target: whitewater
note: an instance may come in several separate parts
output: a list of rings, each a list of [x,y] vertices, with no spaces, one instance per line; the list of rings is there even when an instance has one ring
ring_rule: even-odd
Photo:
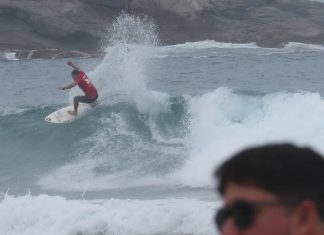
[[[245,44],[236,44],[207,41],[168,46],[160,46],[158,30],[151,20],[130,16],[123,14],[110,26],[102,46],[105,55],[101,58],[87,58],[75,60],[88,74],[98,89],[100,105],[93,113],[71,124],[55,125],[43,122],[46,115],[70,103],[79,90],[75,89],[68,93],[57,90],[56,87],[70,82],[70,71],[64,59],[20,60],[11,52],[0,55],[0,170],[0,235],[144,235],[182,235],[186,234],[201,235],[218,234],[213,224],[213,215],[222,202],[214,189],[217,183],[213,178],[213,170],[232,154],[246,147],[267,143],[290,142],[303,146],[308,145],[324,154],[324,86],[323,80],[324,47],[291,42],[282,49],[260,48],[253,43]]]

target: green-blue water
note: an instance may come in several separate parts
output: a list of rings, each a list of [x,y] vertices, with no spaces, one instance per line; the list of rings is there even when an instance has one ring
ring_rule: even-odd
[[[69,93],[60,91],[55,88],[70,82],[70,72],[65,60],[58,60],[0,61],[0,191],[8,194],[2,196],[0,203],[0,234],[173,234],[215,234],[212,222],[212,215],[220,202],[213,190],[214,182],[211,176],[214,168],[232,153],[247,146],[271,142],[288,141],[298,144],[312,146],[324,153],[324,103],[320,95],[324,93],[322,78],[324,47],[292,43],[283,49],[262,49],[252,45],[225,44],[207,41],[166,47],[151,45],[125,44],[115,43],[105,49],[107,53],[104,58],[90,59],[79,59],[75,61],[89,74],[100,93],[100,106],[89,115],[71,124],[55,125],[43,122],[46,115],[70,103],[73,96],[79,93],[78,88]]]

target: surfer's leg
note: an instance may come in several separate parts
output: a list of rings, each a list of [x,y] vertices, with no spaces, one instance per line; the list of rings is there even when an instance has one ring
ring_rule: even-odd
[[[91,99],[85,96],[78,96],[74,97],[74,110],[77,115],[77,111],[78,109],[79,103],[85,103],[89,104],[94,102],[96,100],[92,99]],[[98,97],[94,98],[97,99],[97,98]]]
[[[88,104],[92,107],[95,107],[98,103],[96,101],[98,98],[98,94],[97,96],[93,98],[89,98],[85,96],[80,97],[79,102]]]
[[[74,116],[77,116],[78,115],[78,111],[79,103],[84,103],[91,104],[95,102],[98,97],[97,95],[96,97],[91,99],[92,98],[88,98],[85,96],[75,96],[74,99],[74,111],[68,111],[68,113]]]
[[[77,116],[77,112],[80,100],[81,100],[81,96],[77,96],[75,97],[74,98],[74,111]]]

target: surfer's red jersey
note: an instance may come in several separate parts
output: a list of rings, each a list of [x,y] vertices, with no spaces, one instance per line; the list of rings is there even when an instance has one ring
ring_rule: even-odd
[[[96,97],[98,95],[97,90],[93,84],[89,79],[86,74],[82,71],[80,71],[79,75],[74,78],[74,80],[83,92],[85,93],[86,97],[91,99]]]

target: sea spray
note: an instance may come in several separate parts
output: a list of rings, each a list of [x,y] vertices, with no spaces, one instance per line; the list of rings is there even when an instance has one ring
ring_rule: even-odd
[[[147,81],[146,70],[153,55],[158,42],[158,38],[154,24],[150,19],[123,14],[116,19],[109,32],[107,40],[106,55],[98,66],[89,73],[99,91],[100,114],[97,131],[83,140],[79,145],[79,149],[75,154],[76,159],[69,164],[66,164],[40,179],[39,184],[45,188],[54,188],[58,190],[70,190],[74,191],[85,190],[103,190],[109,188],[131,187],[156,184],[164,184],[167,180],[162,177],[177,168],[184,159],[185,153],[182,142],[182,137],[186,134],[183,130],[187,114],[184,98],[172,98],[167,94],[152,90],[147,87]],[[70,95],[75,95],[74,90]]]
[[[124,13],[119,16],[108,30],[105,49],[106,55],[100,64],[94,70],[89,73],[99,90],[100,98],[100,102],[107,103],[119,102],[123,100],[135,102],[138,108],[143,112],[150,112],[159,111],[164,105],[168,95],[147,89],[147,83],[148,79],[153,79],[146,76],[146,69],[149,64],[155,49],[158,44],[158,36],[156,27],[152,20],[145,18],[129,15]]]
[[[131,15],[124,13],[122,13],[113,23],[112,25],[108,27],[108,34],[104,48],[114,46],[118,44],[131,44],[153,46],[157,46],[159,43],[158,31],[156,26],[153,21],[153,20],[147,17],[143,17]]]

